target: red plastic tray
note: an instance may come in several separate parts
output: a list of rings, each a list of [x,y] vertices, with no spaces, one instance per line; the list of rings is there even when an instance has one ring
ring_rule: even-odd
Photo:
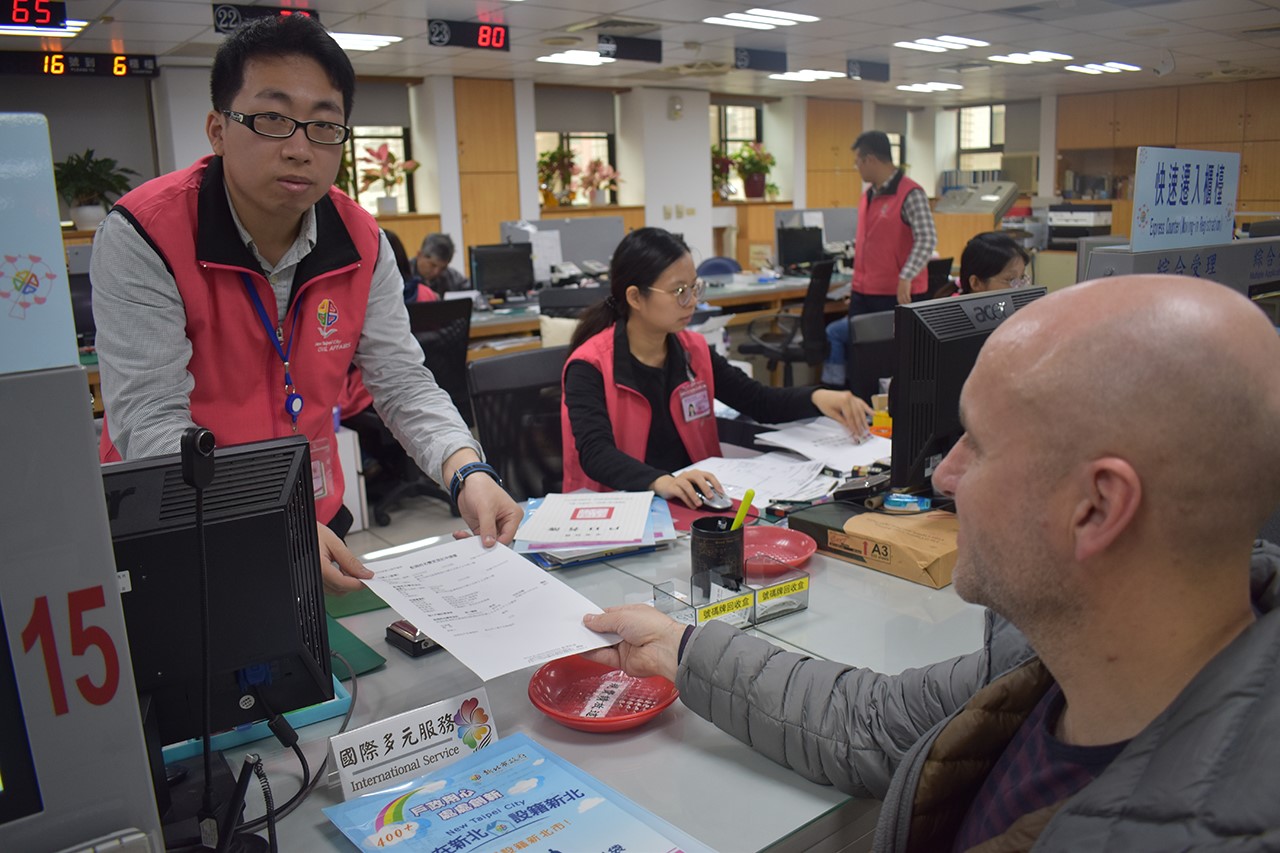
[[[570,728],[588,732],[615,732],[643,725],[675,701],[679,694],[672,682],[660,676],[638,679],[577,655],[552,661],[542,666],[531,678],[527,693],[533,705],[552,719]]]
[[[744,553],[746,574],[757,576],[776,576],[803,565],[818,550],[815,540],[807,534],[789,529],[764,525],[755,525],[744,528]]]

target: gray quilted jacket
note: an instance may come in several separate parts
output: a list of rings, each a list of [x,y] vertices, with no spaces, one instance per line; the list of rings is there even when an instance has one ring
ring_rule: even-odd
[[[905,851],[920,771],[937,736],[978,690],[1035,657],[1025,638],[1007,621],[988,613],[983,648],[969,654],[892,676],[790,653],[715,621],[697,629],[684,652],[677,679],[682,701],[700,716],[804,777],[854,795],[884,800],[877,832],[876,850]],[[1095,781],[1064,803],[1033,840],[1035,851],[1280,850],[1280,645],[1280,547],[1259,541],[1254,548],[1251,583],[1258,620],[1210,663]]]

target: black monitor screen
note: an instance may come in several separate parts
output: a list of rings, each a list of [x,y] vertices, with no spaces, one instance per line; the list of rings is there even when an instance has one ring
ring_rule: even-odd
[[[504,293],[508,292],[522,294],[534,288],[535,284],[530,243],[514,243],[497,245],[475,246],[470,247],[471,280],[474,286],[483,293]]]
[[[778,250],[778,264],[786,270],[825,259],[826,255],[823,245],[823,230],[814,226],[805,228],[781,228],[776,231]]]
[[[79,343],[83,346],[92,345],[95,337],[95,328],[92,307],[92,288],[89,275],[85,273],[71,273],[69,277],[69,285],[74,322]]]
[[[932,473],[963,433],[959,418],[960,392],[989,334],[1014,312],[1047,293],[1043,288],[1005,290],[932,300],[897,306],[895,318],[896,370],[891,389],[891,412],[893,419],[891,488],[920,492],[930,485]]]
[[[36,774],[11,655],[3,613],[0,611],[0,825],[37,813],[44,809]]]
[[[319,558],[309,445],[302,435],[215,450],[215,476],[204,492],[210,619],[211,729],[216,732],[265,718],[264,703],[278,714],[331,699],[333,690]],[[199,556],[194,521],[194,490],[183,481],[178,455],[104,465],[102,472],[117,568],[122,577],[122,601],[138,693],[151,698],[163,744],[201,737],[200,682]]]

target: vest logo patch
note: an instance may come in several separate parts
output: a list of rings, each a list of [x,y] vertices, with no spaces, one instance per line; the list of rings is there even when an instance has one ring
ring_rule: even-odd
[[[326,339],[338,331],[337,324],[339,317],[338,307],[334,301],[326,298],[321,300],[318,306],[316,315],[321,336]]]

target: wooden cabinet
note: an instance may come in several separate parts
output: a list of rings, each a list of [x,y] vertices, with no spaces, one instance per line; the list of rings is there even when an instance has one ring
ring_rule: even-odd
[[[861,177],[855,168],[840,170],[818,170],[808,169],[806,177],[806,207],[811,208],[855,207],[858,205],[861,186]]]
[[[1093,94],[1063,95],[1058,98],[1057,125],[1058,149],[1087,149],[1115,147],[1115,93],[1107,92]]]
[[[1191,143],[1237,142],[1243,140],[1246,91],[1245,83],[1186,85],[1178,89],[1178,112],[1176,141],[1179,147],[1193,147]]]
[[[860,101],[808,98],[806,104],[806,171],[834,171],[854,169],[854,157],[851,147],[862,130],[862,109]],[[817,206],[810,199],[809,206]]]
[[[1242,200],[1280,199],[1280,169],[1276,168],[1280,161],[1280,140],[1243,142],[1238,198]]]
[[[518,220],[520,216],[519,192],[515,174],[497,173],[485,174],[460,174],[460,185],[462,205],[463,232],[467,246],[495,244],[500,242],[500,222]],[[469,253],[466,261],[469,267]]]
[[[1250,81],[1245,84],[1244,140],[1249,141],[1272,140],[1280,139],[1280,79]],[[1275,160],[1270,167],[1276,168]]]
[[[1142,146],[1170,146],[1175,145],[1179,110],[1178,88],[1161,88],[1114,92],[1114,147],[1124,148]]]
[[[459,172],[464,173],[489,172],[517,172],[516,138],[513,81],[465,78],[456,78],[454,82],[455,117],[457,131]]]

